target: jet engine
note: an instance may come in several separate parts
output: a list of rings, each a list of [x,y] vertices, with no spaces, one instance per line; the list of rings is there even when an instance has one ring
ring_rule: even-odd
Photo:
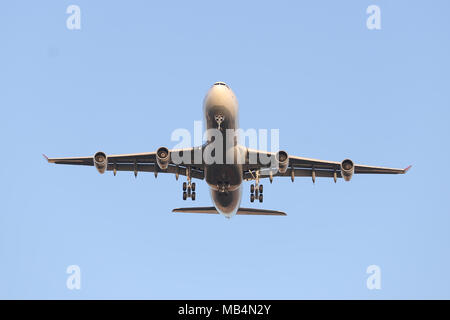
[[[102,174],[106,171],[108,162],[106,154],[103,152],[98,152],[96,153],[95,154],[93,159],[94,163],[94,164],[99,173]]]
[[[170,161],[170,153],[167,147],[159,147],[156,153],[156,161],[160,169],[164,170],[167,169]]]
[[[346,159],[342,161],[340,166],[341,168],[341,174],[345,181],[350,181],[354,173],[354,165],[353,161],[349,159]]]
[[[288,154],[284,151],[280,151],[276,153],[275,158],[276,161],[278,165],[278,171],[283,174],[284,173],[287,171],[289,160]]]

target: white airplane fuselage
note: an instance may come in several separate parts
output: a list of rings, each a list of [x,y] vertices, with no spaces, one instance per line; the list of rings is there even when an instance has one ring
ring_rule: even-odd
[[[226,160],[226,155],[232,154],[235,159],[242,155],[242,148],[238,147],[237,136],[229,137],[225,133],[227,129],[237,130],[239,128],[238,121],[238,102],[232,90],[224,83],[219,82],[212,86],[206,95],[204,101],[204,114],[207,132],[207,139],[210,143],[215,137],[213,133],[219,130],[223,133],[223,158],[220,164],[205,164],[205,179],[210,188],[211,197],[214,205],[218,212],[229,218],[237,213],[240,205],[242,196],[242,190],[243,172],[242,165],[237,161],[230,162]],[[231,138],[234,141],[226,141]]]

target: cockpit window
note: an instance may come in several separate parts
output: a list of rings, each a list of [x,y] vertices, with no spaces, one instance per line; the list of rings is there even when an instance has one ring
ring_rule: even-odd
[[[228,89],[228,85],[226,83],[222,82],[217,82],[213,84],[215,85],[219,85],[226,86]]]

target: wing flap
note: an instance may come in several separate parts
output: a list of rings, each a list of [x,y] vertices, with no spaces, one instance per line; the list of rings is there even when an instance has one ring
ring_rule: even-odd
[[[312,169],[300,169],[294,168],[294,177],[312,177]],[[315,176],[319,177],[334,178],[334,170],[315,170]],[[272,177],[292,177],[292,170],[290,167],[285,173],[275,172]],[[260,178],[266,178],[270,177],[269,171],[260,171]],[[244,175],[244,180],[253,180],[254,178],[250,172],[246,172]],[[336,171],[336,178],[342,178],[340,171]]]
[[[156,152],[150,152],[146,153],[127,154],[111,155],[107,155],[108,163],[132,163],[136,161],[136,162],[141,163],[154,163],[156,160]]]
[[[107,169],[109,171],[124,171],[135,172],[133,171],[140,172],[155,172],[155,169],[159,173],[165,173],[178,174],[182,176],[186,176],[186,167],[178,167],[173,165],[169,165],[167,169],[163,170],[158,167],[158,165],[149,163],[139,164],[135,164],[119,163],[117,164],[108,164]],[[204,179],[204,172],[200,168],[192,167],[191,170],[191,177],[198,179]]]

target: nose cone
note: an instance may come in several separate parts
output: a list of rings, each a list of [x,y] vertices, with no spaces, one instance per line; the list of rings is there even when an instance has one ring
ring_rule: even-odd
[[[220,95],[229,95],[231,91],[229,87],[223,82],[217,82],[210,88],[209,93],[209,95],[219,96]]]
[[[210,89],[205,97],[204,102],[205,105],[215,106],[219,105],[226,106],[232,106],[237,104],[234,94],[227,84],[223,82],[216,82]]]

